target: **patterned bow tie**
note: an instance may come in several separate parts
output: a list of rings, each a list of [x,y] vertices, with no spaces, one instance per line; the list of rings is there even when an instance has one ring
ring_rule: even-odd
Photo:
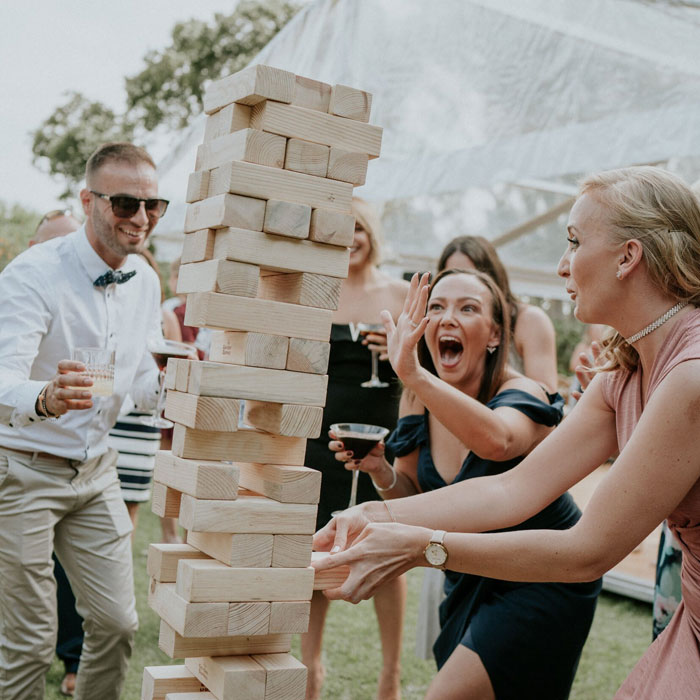
[[[99,277],[92,283],[96,287],[105,287],[112,283],[121,284],[128,281],[130,279],[136,274],[136,270],[124,273],[118,270],[110,270]]]

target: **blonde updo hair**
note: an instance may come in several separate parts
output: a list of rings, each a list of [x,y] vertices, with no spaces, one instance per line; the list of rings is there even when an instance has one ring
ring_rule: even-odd
[[[656,287],[671,298],[698,306],[700,302],[700,202],[689,186],[676,176],[658,167],[640,166],[607,171],[589,176],[581,183],[580,194],[589,194],[606,207],[607,219],[611,225],[608,232],[612,242],[621,244],[630,239],[636,239],[641,243],[645,262],[651,279]],[[613,332],[603,339],[603,350],[597,368],[604,371],[622,368],[632,370],[636,368],[639,360],[638,352],[617,332]]]
[[[368,235],[371,250],[369,255],[368,262],[375,266],[380,264],[382,256],[382,237],[380,220],[375,210],[364,200],[357,197],[353,197],[352,202],[352,214],[355,218],[356,222]]]

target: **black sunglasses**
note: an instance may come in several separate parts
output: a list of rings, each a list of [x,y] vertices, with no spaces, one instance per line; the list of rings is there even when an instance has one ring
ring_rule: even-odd
[[[69,208],[64,209],[60,209],[52,210],[43,215],[37,226],[37,230],[44,223],[51,220],[62,217],[72,217],[74,212]]]
[[[113,214],[119,218],[130,218],[134,216],[139,209],[141,202],[144,202],[145,209],[148,214],[159,218],[163,216],[168,208],[169,200],[154,198],[139,198],[128,195],[109,195],[90,190],[91,193],[105,200],[110,202]]]

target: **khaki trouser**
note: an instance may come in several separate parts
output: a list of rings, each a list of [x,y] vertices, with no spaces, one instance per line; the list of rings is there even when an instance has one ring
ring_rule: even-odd
[[[77,700],[117,700],[120,695],[138,621],[135,608],[130,537],[132,526],[122,499],[115,467],[116,453],[113,449],[101,457],[84,462],[25,454],[0,447],[0,700],[42,700],[44,696],[45,673],[53,660],[57,623],[55,582],[51,555],[54,548],[67,574],[76,598],[76,608],[84,620],[85,635],[75,694]]]

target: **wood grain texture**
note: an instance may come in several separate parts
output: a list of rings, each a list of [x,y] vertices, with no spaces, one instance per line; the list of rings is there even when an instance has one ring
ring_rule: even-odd
[[[267,201],[263,230],[267,233],[299,239],[308,239],[311,214],[311,207],[307,205],[271,199]]]
[[[179,544],[153,543],[149,545],[147,560],[147,571],[150,577],[160,582],[175,582],[177,567],[179,560],[185,558],[191,558],[208,559],[210,557],[188,544]]]
[[[231,193],[258,199],[277,199],[304,204],[314,207],[322,207],[338,211],[349,212],[352,198],[352,186],[348,183],[316,177],[302,173],[239,161],[234,161],[212,169],[209,182],[209,197],[227,193]],[[238,224],[240,228],[254,228],[249,226]],[[205,227],[201,225],[194,228]]]
[[[310,566],[312,557],[312,535],[279,535],[274,535],[272,559],[271,566],[281,568],[304,568]]]
[[[259,333],[236,331],[213,331],[211,335],[211,342],[209,354],[209,361],[257,367],[262,367],[276,369],[284,369],[286,365],[289,342],[288,337]]]
[[[321,208],[317,208],[312,211],[309,236],[310,240],[335,246],[347,247],[352,245],[356,220],[352,214],[343,213]]]
[[[330,343],[326,343],[296,338],[290,338],[286,368],[291,371],[319,374],[325,374],[328,368],[330,353]]]
[[[349,151],[365,153],[371,158],[378,157],[381,149],[382,129],[376,126],[317,111],[271,101],[264,101],[254,107],[251,116],[251,127],[291,138],[297,138],[329,146],[335,146]]]
[[[295,78],[295,84],[292,102],[293,105],[322,112],[327,113],[330,102],[331,88],[330,84],[325,83],[297,75]]]
[[[263,271],[260,277],[258,285],[258,297],[265,299],[290,303],[317,308],[337,310],[342,282],[341,278],[302,272],[296,273],[282,273]]]
[[[370,93],[354,88],[340,84],[332,85],[328,111],[331,114],[346,118],[363,122],[368,122],[370,116],[372,97]]]
[[[221,258],[180,265],[177,287],[178,294],[189,294],[209,291],[241,297],[255,298],[258,293],[260,270],[258,266],[229,260]]]
[[[154,474],[154,479],[176,490],[198,498],[215,499],[237,499],[239,482],[239,469],[235,465],[221,462],[183,459],[175,456],[170,452],[161,450],[157,452]]]
[[[188,203],[193,203],[208,198],[209,180],[209,170],[197,170],[189,175],[185,201]]]
[[[251,657],[267,671],[265,700],[303,700],[306,696],[307,668],[290,654],[269,654],[267,655],[255,655]]]
[[[188,233],[184,236],[183,247],[180,260],[181,264],[197,262],[208,260],[213,257],[215,234],[215,229],[207,228]]]
[[[345,247],[341,248],[334,245],[322,245],[330,240],[316,243],[310,241],[293,239],[236,228],[218,229],[214,244],[214,256],[258,265],[263,269],[294,272],[306,272],[342,278],[347,277],[349,261],[349,250]],[[333,234],[328,234],[329,240]]]
[[[287,147],[285,155],[284,166],[285,169],[320,177],[326,177],[329,163],[330,147],[320,144],[316,144],[306,140],[292,138],[287,140]]]
[[[200,657],[186,658],[185,663],[186,667],[220,700],[232,700],[236,698],[248,700],[265,700],[265,690],[267,678],[267,670],[249,656],[245,655],[220,657]]]
[[[334,147],[330,149],[327,173],[328,178],[353,184],[355,186],[360,186],[365,184],[368,165],[368,156],[363,153],[358,153]]]
[[[211,114],[206,118],[205,125],[204,142],[207,142],[242,129],[248,128],[250,124],[251,111],[251,107],[242,104],[232,103],[222,108],[216,112]]]
[[[274,539],[272,534],[248,534],[189,531],[187,537],[187,543],[223,563],[235,567],[250,567],[265,568],[272,566],[272,558]]]
[[[304,466],[273,464],[262,464],[237,462],[242,487],[282,503],[292,503],[315,504],[319,503],[321,480],[321,472]]]
[[[323,410],[319,407],[296,404],[282,404],[249,400],[245,402],[244,420],[246,424],[269,433],[291,437],[316,438],[320,436],[323,414]]]
[[[263,226],[265,207],[265,199],[233,194],[224,191],[200,201],[188,205],[186,212],[184,229],[186,233],[208,228],[217,229],[217,228],[236,227],[251,230],[261,231]]]
[[[203,97],[203,108],[206,113],[210,114],[231,103],[254,105],[262,100],[269,99],[288,104],[293,99],[295,86],[295,74],[265,65],[255,65],[211,83],[206,90]]]
[[[169,391],[166,396],[165,409],[165,415],[171,420],[187,427],[202,430],[232,432],[238,430],[238,421],[240,406],[240,400],[212,397],[203,397],[176,391]]]
[[[168,693],[180,693],[189,692],[196,693],[207,690],[195,676],[183,665],[169,665],[167,666],[148,666],[144,668],[141,695],[141,700],[164,700]]]
[[[179,514],[181,497],[182,493],[178,491],[154,480],[152,487],[151,507],[154,514],[164,518],[177,518]]]
[[[255,129],[245,128],[203,143],[198,146],[195,167],[197,171],[205,170],[207,171],[231,161],[238,160],[278,168],[283,168],[285,160],[286,139],[280,136],[266,133]]]

